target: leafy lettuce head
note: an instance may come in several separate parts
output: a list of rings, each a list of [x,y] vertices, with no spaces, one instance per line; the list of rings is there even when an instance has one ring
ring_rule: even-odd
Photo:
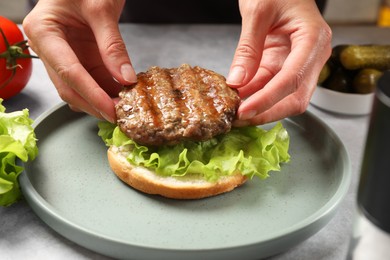
[[[29,118],[29,113],[27,109],[22,110],[9,113],[5,113],[5,108],[2,104],[2,99],[0,99],[0,206],[6,206],[10,205],[22,197],[17,178],[24,169],[16,164],[16,159],[18,158],[24,162],[35,159],[38,153],[35,135],[32,125],[33,120]]]

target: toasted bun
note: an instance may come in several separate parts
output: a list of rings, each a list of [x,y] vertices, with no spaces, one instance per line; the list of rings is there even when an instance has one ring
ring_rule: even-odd
[[[244,183],[248,178],[239,173],[230,176],[222,177],[216,182],[209,182],[203,179],[184,177],[164,177],[156,175],[155,173],[143,167],[131,165],[126,159],[126,154],[118,149],[119,148],[113,146],[108,149],[108,160],[111,168],[116,175],[124,182],[133,188],[148,194],[157,194],[165,197],[177,199],[198,199],[212,196],[231,191]]]

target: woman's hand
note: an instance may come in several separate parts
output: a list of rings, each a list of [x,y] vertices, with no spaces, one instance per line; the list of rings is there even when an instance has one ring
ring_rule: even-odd
[[[235,125],[260,124],[281,119],[287,116],[302,113],[308,105],[320,71],[330,54],[331,31],[321,16],[314,1],[302,0],[240,0],[240,11],[243,18],[242,31],[240,39],[227,81],[233,87],[238,88],[241,96],[246,99],[241,105],[238,111],[239,119]],[[118,21],[125,0],[72,0],[40,0],[24,21],[23,25],[31,47],[41,58],[61,98],[69,104],[71,108],[114,122],[116,118],[113,97],[117,96],[121,85],[136,83],[136,76],[118,28]]]
[[[71,108],[77,111],[83,111],[99,118],[103,118],[114,123],[116,119],[113,97],[117,96],[121,85],[134,83],[137,79],[118,28],[118,22],[125,0],[96,0],[92,1],[74,0],[40,0],[35,7],[25,19],[23,25],[25,32],[29,39],[29,44],[43,62],[61,98],[68,103]]]
[[[238,89],[241,97],[245,99],[238,109],[238,119],[234,124],[238,126],[263,124],[302,113],[306,110],[315,87],[321,70],[331,53],[331,31],[319,12],[313,0],[240,0],[240,10],[242,17],[242,29],[240,38],[227,80],[229,85]]]

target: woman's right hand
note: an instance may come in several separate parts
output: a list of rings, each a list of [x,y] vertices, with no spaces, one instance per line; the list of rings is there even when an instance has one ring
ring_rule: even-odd
[[[135,83],[137,79],[118,27],[118,22],[125,0],[96,0],[92,1],[84,0],[40,0],[34,8],[26,17],[22,24],[29,41],[29,45],[38,55],[43,62],[60,96],[73,110],[85,112],[99,118],[103,118],[111,122],[115,122],[116,118],[113,98],[118,95],[121,85]]]

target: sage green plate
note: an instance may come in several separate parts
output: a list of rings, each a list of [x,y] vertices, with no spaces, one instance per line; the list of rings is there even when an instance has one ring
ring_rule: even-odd
[[[37,119],[35,124],[40,154],[35,161],[25,164],[25,172],[19,177],[24,195],[36,214],[53,229],[65,237],[87,248],[105,255],[124,259],[258,259],[282,252],[298,244],[311,236],[325,226],[333,216],[349,187],[351,175],[349,158],[344,146],[332,130],[310,113],[281,121],[290,133],[291,143],[290,147],[291,162],[282,166],[282,172],[273,172],[267,180],[254,179],[230,193],[206,199],[190,201],[181,201],[143,194],[134,190],[123,183],[110,171],[106,156],[106,147],[97,135],[97,119],[71,111],[66,105],[60,104]]]

